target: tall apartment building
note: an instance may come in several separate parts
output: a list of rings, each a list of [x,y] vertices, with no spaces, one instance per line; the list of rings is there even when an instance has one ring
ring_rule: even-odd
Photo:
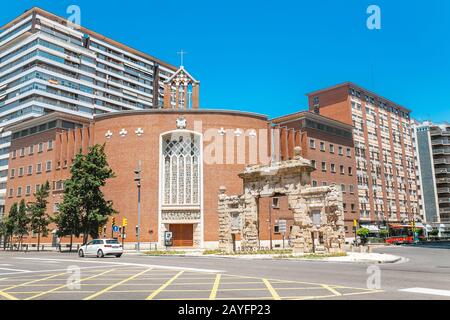
[[[163,106],[164,83],[177,71],[175,67],[83,27],[75,27],[62,18],[38,8],[32,8],[1,28],[0,39],[0,215],[3,210],[5,191],[5,184],[8,174],[8,158],[11,134],[2,130],[5,126],[21,122],[57,111],[76,116],[92,119],[94,115],[115,111],[159,108]]]
[[[420,184],[420,207],[426,223],[438,228],[445,232],[450,232],[450,124],[434,124],[430,122],[417,123],[414,127],[415,131],[417,166],[417,173]],[[443,229],[439,228],[442,223]]]
[[[382,224],[392,222],[405,222],[418,217],[418,193],[416,179],[410,110],[403,107],[377,94],[351,83],[345,83],[307,94],[309,102],[310,111],[345,123],[353,126],[354,149],[359,205],[359,219],[361,223],[367,223]]]
[[[352,126],[308,111],[303,111],[272,119],[272,122],[279,127],[300,132],[300,139],[297,143],[301,145],[303,157],[309,159],[316,170],[311,173],[312,186],[322,186],[334,184],[341,188],[343,195],[344,217],[346,236],[351,237],[353,233],[353,219],[359,219],[359,204],[355,162],[354,144],[353,137]]]

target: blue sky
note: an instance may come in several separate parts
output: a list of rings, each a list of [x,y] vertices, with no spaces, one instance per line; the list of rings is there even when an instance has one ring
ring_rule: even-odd
[[[184,65],[201,83],[201,108],[236,109],[261,113],[272,117],[307,109],[306,93],[342,82],[351,81],[413,110],[413,116],[419,120],[450,121],[450,0],[411,1],[403,0],[380,0],[262,1],[245,0],[137,1],[92,1],[17,0],[4,2],[0,14],[0,24],[4,24],[32,6],[37,6],[67,18],[66,8],[73,3],[81,7],[81,25],[173,64],[179,65],[178,51],[183,48],[187,53]],[[368,30],[366,8],[374,3],[381,8],[381,30]]]

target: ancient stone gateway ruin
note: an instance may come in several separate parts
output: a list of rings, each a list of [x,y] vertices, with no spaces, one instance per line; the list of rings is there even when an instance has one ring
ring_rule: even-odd
[[[274,195],[287,195],[289,206],[293,214],[294,223],[290,236],[294,254],[317,253],[335,253],[342,252],[345,239],[342,194],[335,185],[318,187],[311,187],[311,173],[314,169],[309,161],[301,157],[299,147],[297,147],[295,159],[273,163],[269,165],[257,165],[247,167],[245,171],[238,176],[243,179],[244,195],[226,195],[226,187],[221,187],[219,191],[218,209],[219,221],[219,249],[232,253],[234,244],[234,235],[241,234],[241,249],[248,250],[257,250],[259,241],[258,228],[258,213],[257,198],[262,197],[270,197]]]

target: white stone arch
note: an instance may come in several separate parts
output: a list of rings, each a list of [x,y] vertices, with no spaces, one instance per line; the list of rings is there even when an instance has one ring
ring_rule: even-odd
[[[195,131],[183,129],[177,129],[164,132],[159,135],[159,177],[158,200],[158,243],[163,246],[163,238],[167,223],[167,216],[177,216],[183,219],[176,219],[171,223],[191,223],[198,224],[194,232],[194,247],[202,247],[204,243],[204,199],[203,192],[204,188],[203,161],[203,137],[201,133]],[[180,193],[177,194],[175,202],[171,192],[170,196],[171,198],[169,202],[166,201],[166,180],[165,171],[166,167],[165,156],[165,138],[176,139],[188,136],[192,137],[195,145],[197,145],[198,167],[198,201],[179,201]],[[183,157],[174,154],[173,157],[180,159]],[[187,199],[185,191],[182,196]],[[194,197],[191,189],[191,196]],[[177,175],[177,180],[181,177]],[[196,231],[199,235],[196,237]],[[179,149],[177,146],[175,149]],[[187,186],[184,190],[187,190]]]

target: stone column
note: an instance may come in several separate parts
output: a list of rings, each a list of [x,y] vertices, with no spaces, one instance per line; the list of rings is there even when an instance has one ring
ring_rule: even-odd
[[[228,211],[227,196],[225,193],[227,189],[223,186],[219,188],[218,212],[219,224],[219,249],[228,253],[230,253],[233,251],[233,247],[231,231],[231,220],[230,215]]]
[[[241,247],[245,250],[257,250],[259,241],[257,225],[258,216],[256,198],[249,194],[245,194],[244,203],[244,224],[243,228],[242,235]]]

